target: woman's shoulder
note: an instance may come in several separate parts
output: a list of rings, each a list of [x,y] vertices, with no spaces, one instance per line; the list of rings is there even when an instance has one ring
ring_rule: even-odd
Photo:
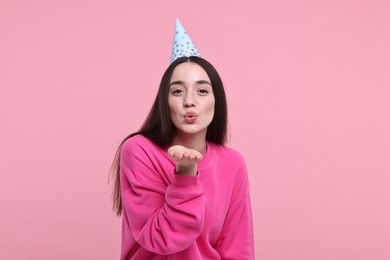
[[[233,148],[225,145],[210,143],[209,145],[211,146],[216,156],[222,157],[228,160],[230,160],[236,162],[240,162],[245,163],[245,160],[243,156],[240,152]]]
[[[141,150],[145,151],[149,151],[153,150],[158,149],[157,145],[152,142],[151,140],[144,136],[140,134],[137,134],[133,136],[124,141],[122,148],[123,150],[134,151]]]
[[[144,136],[140,134],[136,134],[127,139],[124,143],[124,145],[129,146],[139,144],[149,144],[152,142],[149,139]]]
[[[231,175],[239,176],[240,180],[242,178],[247,179],[247,165],[245,160],[243,156],[240,152],[233,148],[225,145],[216,144],[212,143],[210,147],[211,147],[211,152],[209,161],[209,165],[212,165],[216,167],[220,167],[220,169],[225,169],[224,174],[227,178],[233,177]],[[228,175],[231,177],[227,177]]]

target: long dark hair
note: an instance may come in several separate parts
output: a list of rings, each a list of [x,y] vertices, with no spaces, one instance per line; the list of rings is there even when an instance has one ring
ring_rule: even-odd
[[[180,64],[186,62],[192,62],[197,64],[205,70],[210,79],[215,100],[214,116],[212,121],[208,127],[206,136],[206,140],[219,144],[225,144],[227,136],[227,106],[225,93],[222,81],[216,69],[207,60],[194,56],[189,57],[183,57],[176,60],[169,66],[163,75],[160,84],[159,89],[152,107],[140,130],[127,136],[121,143],[116,151],[111,170],[114,179],[113,204],[113,209],[119,217],[122,211],[122,204],[120,180],[120,155],[121,149],[126,140],[136,135],[140,134],[146,137],[160,147],[164,148],[171,144],[176,133],[176,129],[171,121],[168,104],[169,86],[172,74],[175,67]]]

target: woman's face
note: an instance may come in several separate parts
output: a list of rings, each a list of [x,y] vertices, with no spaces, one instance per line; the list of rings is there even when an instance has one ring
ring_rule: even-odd
[[[195,63],[189,62],[185,62],[176,66],[174,70],[170,81],[168,101],[171,119],[179,134],[191,134],[189,135],[200,134],[206,136],[207,128],[212,121],[213,120],[215,100],[210,80],[206,72],[202,67]]]

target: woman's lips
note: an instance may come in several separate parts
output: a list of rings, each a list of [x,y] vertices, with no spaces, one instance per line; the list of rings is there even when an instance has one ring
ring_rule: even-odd
[[[197,118],[197,114],[194,112],[186,112],[184,115],[184,121],[189,124],[190,124],[194,123]]]

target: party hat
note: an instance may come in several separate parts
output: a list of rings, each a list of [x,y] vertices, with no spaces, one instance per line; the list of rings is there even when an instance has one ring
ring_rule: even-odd
[[[176,23],[174,37],[172,48],[171,63],[177,59],[181,57],[185,57],[194,56],[201,57],[199,52],[195,46],[187,33],[178,19],[176,19]]]

